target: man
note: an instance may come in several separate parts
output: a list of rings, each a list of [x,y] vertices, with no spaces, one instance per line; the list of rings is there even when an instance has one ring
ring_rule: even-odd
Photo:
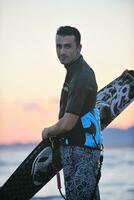
[[[50,127],[44,129],[42,133],[42,138],[45,139],[49,137],[58,136],[59,138],[63,138],[60,149],[61,155],[61,160],[63,167],[65,183],[66,199],[69,200],[83,200],[100,199],[99,194],[97,183],[98,168],[100,156],[100,147],[102,142],[100,133],[99,124],[99,114],[97,109],[95,108],[97,91],[97,85],[94,72],[84,60],[81,54],[81,37],[80,33],[76,28],[69,26],[65,26],[58,29],[56,35],[56,47],[57,55],[60,61],[66,68],[67,72],[61,95],[60,104],[59,121],[54,125]]]

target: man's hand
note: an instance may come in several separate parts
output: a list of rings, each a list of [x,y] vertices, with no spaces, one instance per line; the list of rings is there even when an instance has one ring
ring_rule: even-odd
[[[48,134],[48,128],[44,128],[44,130],[42,132],[42,139],[44,140],[48,138],[49,137]]]
[[[74,114],[69,113],[65,113],[63,117],[54,125],[50,127],[46,128],[44,128],[44,130],[42,132],[42,139],[44,140],[48,138],[49,137],[54,137],[61,134],[69,132],[76,124],[79,118],[79,116]]]

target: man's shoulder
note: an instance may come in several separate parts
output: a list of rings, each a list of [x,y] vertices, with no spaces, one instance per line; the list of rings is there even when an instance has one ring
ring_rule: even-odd
[[[72,81],[71,80],[71,85],[74,86],[78,85],[76,86],[82,88],[83,88],[83,90],[91,85],[91,81],[92,82],[94,78],[93,78],[91,73],[92,73],[91,69],[83,66],[75,75]]]
[[[90,65],[83,59],[82,66],[82,68],[83,72],[88,73],[86,74],[90,73],[90,75],[94,75],[95,74],[94,71]]]
[[[95,78],[95,74],[93,70],[90,66],[91,65],[88,65],[83,59],[83,63],[82,61],[80,69],[76,75],[77,77],[76,78],[82,81],[92,81],[90,80]]]

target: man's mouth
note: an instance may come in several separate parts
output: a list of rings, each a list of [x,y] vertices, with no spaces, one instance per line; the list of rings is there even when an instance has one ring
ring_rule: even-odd
[[[59,60],[64,60],[68,57],[64,55],[65,56],[60,56],[59,58],[61,59]]]

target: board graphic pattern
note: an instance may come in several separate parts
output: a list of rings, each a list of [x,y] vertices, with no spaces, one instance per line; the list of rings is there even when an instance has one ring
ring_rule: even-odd
[[[35,185],[33,182],[33,178],[31,174],[31,171],[33,163],[38,154],[44,149],[49,146],[51,146],[51,142],[49,140],[45,140],[40,143],[30,154],[22,163],[11,176],[1,188],[0,191],[0,199],[3,200],[28,200],[32,197],[46,184],[52,179],[56,173],[57,172],[53,170],[53,167],[50,163],[49,169],[47,173],[44,177],[44,183],[40,185]],[[98,92],[97,99],[97,105],[99,108],[101,112],[101,128],[102,130],[114,119],[134,100],[134,71],[130,70],[130,71],[126,70],[123,74],[109,84]],[[61,170],[59,169],[63,168],[59,165],[57,170]]]

